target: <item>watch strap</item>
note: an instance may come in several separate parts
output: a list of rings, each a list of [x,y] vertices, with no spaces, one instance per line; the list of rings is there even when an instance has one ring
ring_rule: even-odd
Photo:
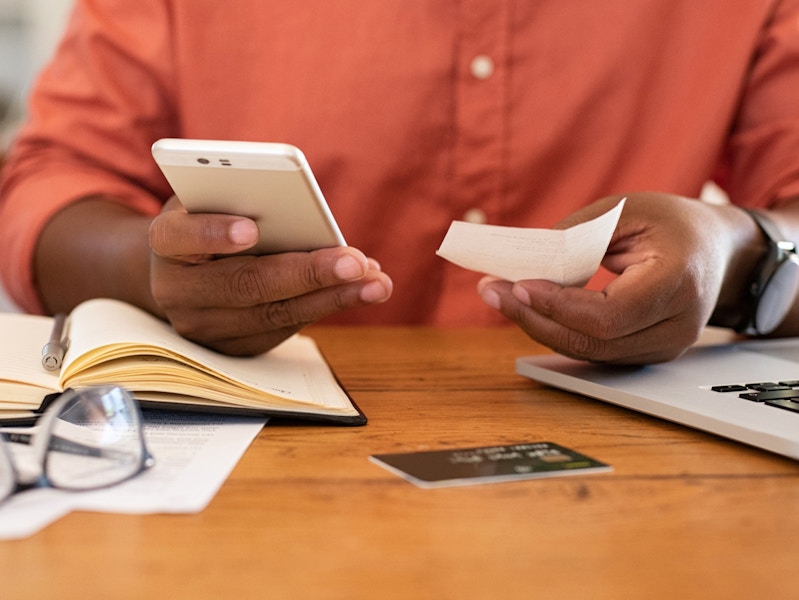
[[[778,265],[782,245],[794,245],[788,242],[775,223],[763,212],[753,209],[742,209],[751,217],[762,233],[766,240],[767,247],[763,257],[759,260],[751,278],[746,288],[746,297],[742,302],[733,307],[717,307],[712,316],[709,325],[731,328],[740,333],[755,334],[759,333],[755,326],[755,317],[759,301],[765,286]]]
[[[772,245],[776,245],[786,240],[786,238],[781,232],[775,223],[763,212],[753,209],[744,209],[752,218],[766,237],[770,246]]]

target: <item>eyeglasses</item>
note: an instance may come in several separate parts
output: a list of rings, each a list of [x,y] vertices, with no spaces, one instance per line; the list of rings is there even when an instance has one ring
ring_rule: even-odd
[[[129,392],[117,386],[97,386],[74,390],[69,390],[58,397],[43,414],[33,432],[22,429],[0,429],[0,503],[16,492],[35,487],[50,487],[74,491],[96,489],[110,486],[131,478],[156,464],[145,445],[141,414],[138,404]],[[28,452],[13,452],[9,442],[29,445]]]

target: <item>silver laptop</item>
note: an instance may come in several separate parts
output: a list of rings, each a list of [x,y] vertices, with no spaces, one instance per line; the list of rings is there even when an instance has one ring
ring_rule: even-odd
[[[752,341],[693,348],[681,357],[671,362],[643,367],[616,367],[595,365],[555,355],[521,357],[516,360],[516,370],[519,374],[548,385],[581,394],[732,439],[799,460],[799,337],[778,340]]]

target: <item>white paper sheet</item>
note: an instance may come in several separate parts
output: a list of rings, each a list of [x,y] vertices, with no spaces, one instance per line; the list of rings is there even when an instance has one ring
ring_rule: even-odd
[[[140,514],[151,513],[194,513],[203,510],[214,496],[247,448],[266,422],[265,418],[217,416],[153,411],[145,413],[145,435],[148,447],[156,460],[156,465],[132,480],[104,490],[75,493],[44,488],[26,491],[10,498],[0,505],[0,540],[28,537],[73,510],[83,510],[99,512]]]
[[[546,279],[564,286],[583,286],[597,270],[605,253],[625,203],[623,198],[614,208],[599,217],[564,230],[507,227],[476,224],[458,221],[452,223],[436,254],[461,267],[514,282],[525,279]]]

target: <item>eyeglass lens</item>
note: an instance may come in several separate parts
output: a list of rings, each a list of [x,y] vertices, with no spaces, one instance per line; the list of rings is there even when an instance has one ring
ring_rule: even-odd
[[[134,400],[128,393],[117,387],[83,389],[65,403],[52,422],[51,434],[44,463],[44,473],[52,486],[69,489],[88,489],[101,487],[122,481],[138,473],[142,468],[145,450],[141,432],[140,414]]]
[[[16,475],[10,454],[7,448],[0,441],[0,501],[13,493],[16,483]]]

